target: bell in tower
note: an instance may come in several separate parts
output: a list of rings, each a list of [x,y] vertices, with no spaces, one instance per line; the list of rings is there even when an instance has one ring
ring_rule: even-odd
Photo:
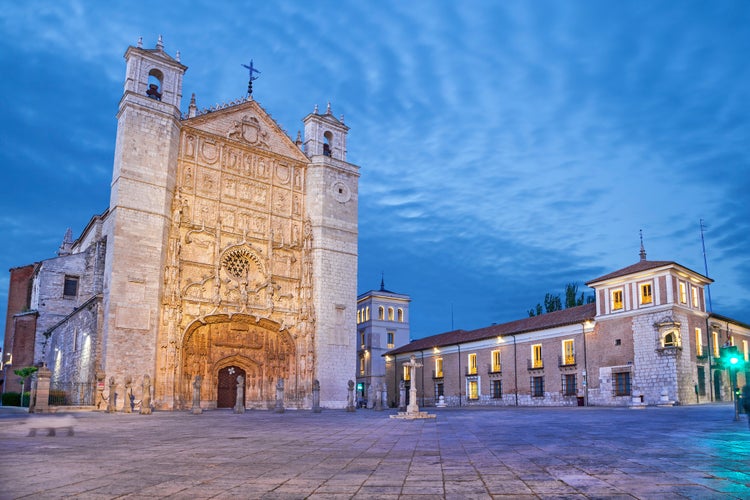
[[[330,103],[328,103],[326,113],[320,114],[316,105],[314,112],[308,115],[303,119],[305,135],[304,150],[307,156],[311,158],[315,156],[325,156],[339,160],[346,161],[346,139],[349,128],[343,123],[343,115],[340,120],[335,118],[332,113]]]

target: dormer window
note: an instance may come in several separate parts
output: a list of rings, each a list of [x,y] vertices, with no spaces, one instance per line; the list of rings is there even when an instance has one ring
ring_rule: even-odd
[[[616,289],[611,291],[611,307],[613,311],[622,310],[623,308],[623,289]]]

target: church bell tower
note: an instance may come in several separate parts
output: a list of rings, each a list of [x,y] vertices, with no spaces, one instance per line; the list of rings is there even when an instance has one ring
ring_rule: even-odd
[[[107,248],[105,275],[103,342],[102,349],[103,369],[107,376],[121,381],[126,375],[139,379],[147,373],[154,381],[164,374],[155,373],[156,359],[160,350],[156,343],[161,298],[163,287],[163,273],[175,180],[181,125],[180,105],[183,75],[188,68],[179,62],[179,52],[175,59],[167,54],[160,37],[154,49],[144,49],[141,42],[128,48],[124,56],[126,61],[126,78],[117,116],[118,122],[109,211],[106,228]]]

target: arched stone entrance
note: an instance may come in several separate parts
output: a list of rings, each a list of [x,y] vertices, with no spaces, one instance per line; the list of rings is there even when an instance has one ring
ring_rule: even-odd
[[[222,314],[208,317],[189,326],[183,338],[183,357],[179,390],[183,399],[187,401],[192,382],[197,374],[202,376],[204,390],[201,397],[203,407],[233,407],[236,396],[236,381],[239,374],[243,375],[245,382],[245,402],[247,407],[272,407],[275,401],[275,386],[279,378],[284,378],[287,387],[293,390],[297,377],[297,360],[294,340],[286,330],[280,331],[280,326],[275,322],[243,314],[227,315]]]
[[[235,406],[237,395],[237,385],[238,377],[241,376],[246,380],[246,372],[242,368],[232,365],[219,369],[217,377],[217,408],[231,408]],[[244,382],[243,384],[242,399],[245,400]]]

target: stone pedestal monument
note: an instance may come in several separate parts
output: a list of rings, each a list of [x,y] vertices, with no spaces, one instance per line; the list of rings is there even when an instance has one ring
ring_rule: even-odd
[[[143,378],[142,383],[142,390],[141,403],[140,414],[145,415],[150,415],[152,411],[151,408],[151,382],[150,377],[147,373]]]
[[[435,415],[420,411],[417,403],[416,376],[416,368],[423,367],[422,363],[417,362],[415,355],[411,355],[410,361],[403,365],[409,367],[411,384],[410,383],[409,402],[406,412],[400,412],[396,415],[391,415],[390,418],[413,419],[435,418]]]
[[[350,379],[348,382],[348,391],[346,411],[349,412],[355,412],[354,382]]]
[[[284,378],[279,378],[277,382],[276,389],[275,413],[283,413],[285,409],[284,408]]]
[[[314,413],[321,413],[320,400],[320,383],[316,378],[313,382],[312,395],[312,409]]]
[[[236,400],[235,405],[233,409],[234,413],[239,414],[245,412],[244,396],[244,377],[240,374],[237,379]]]

